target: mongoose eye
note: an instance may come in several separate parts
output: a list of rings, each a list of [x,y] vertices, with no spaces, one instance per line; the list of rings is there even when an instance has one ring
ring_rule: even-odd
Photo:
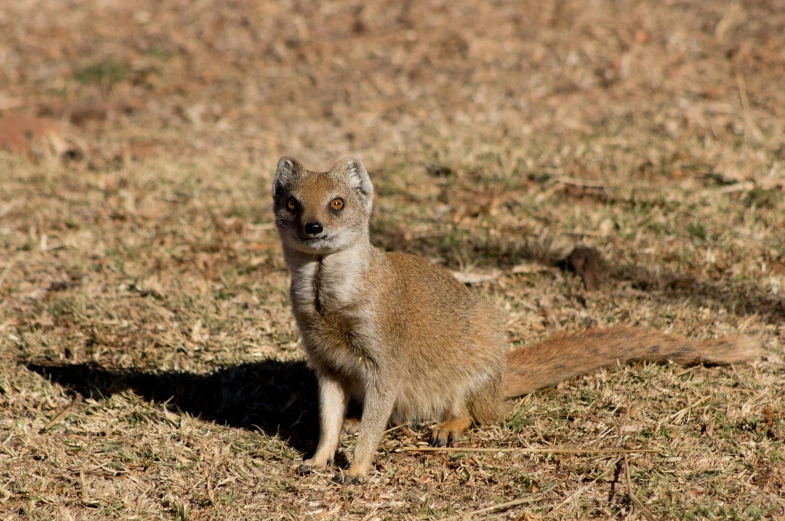
[[[287,208],[291,211],[295,211],[297,208],[297,202],[295,198],[291,197],[288,200],[287,204]]]
[[[342,210],[344,206],[344,202],[341,198],[336,198],[332,200],[331,205],[330,205],[332,209],[338,211]]]

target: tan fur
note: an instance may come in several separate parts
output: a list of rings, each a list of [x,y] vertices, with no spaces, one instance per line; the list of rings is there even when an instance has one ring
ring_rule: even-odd
[[[368,227],[374,188],[360,159],[344,159],[328,172],[309,172],[292,158],[280,159],[273,187],[274,210],[286,260],[292,274],[291,296],[293,309],[310,363],[317,375],[320,392],[320,440],[314,456],[304,462],[304,469],[328,466],[336,452],[348,402],[352,395],[364,404],[354,458],[344,478],[352,482],[367,475],[379,442],[388,422],[431,418],[443,422],[434,429],[431,440],[436,445],[448,444],[473,423],[496,421],[503,409],[503,397],[517,396],[617,361],[637,360],[728,363],[753,359],[759,354],[754,340],[729,339],[700,342],[625,327],[558,335],[547,341],[506,354],[502,327],[492,306],[472,293],[445,270],[413,255],[381,252],[369,243]],[[317,222],[324,230],[311,236],[305,229]],[[335,197],[343,200],[344,208],[335,212],[330,206]],[[296,202],[294,211],[287,206]]]
[[[15,152],[28,153],[41,144],[50,146],[59,153],[65,150],[67,146],[61,131],[51,119],[25,116],[6,116],[0,118],[0,150],[7,149]]]
[[[702,363],[715,364],[727,364],[750,361],[759,357],[761,352],[757,341],[746,337],[729,337],[702,341],[622,326],[605,329],[594,328],[575,333],[561,333],[546,340],[514,351],[507,354],[508,367],[504,380],[504,397],[516,397],[559,382],[574,376],[587,373],[611,364],[638,361],[666,362],[671,361],[686,365]]]

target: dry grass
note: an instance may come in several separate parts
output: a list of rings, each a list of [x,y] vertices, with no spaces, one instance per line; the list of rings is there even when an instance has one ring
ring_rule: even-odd
[[[55,117],[72,148],[63,157],[37,147],[28,155],[0,154],[0,519],[438,519],[475,511],[479,519],[634,518],[646,515],[628,498],[625,460],[621,454],[415,453],[399,450],[423,441],[426,425],[392,431],[384,442],[368,485],[343,488],[330,483],[331,473],[300,477],[292,470],[316,442],[315,382],[306,367],[288,307],[287,277],[270,214],[269,185],[278,155],[292,154],[312,168],[326,168],[347,152],[364,157],[378,190],[372,241],[386,248],[422,254],[455,270],[494,276],[475,287],[505,309],[511,346],[519,346],[565,329],[625,322],[702,338],[740,332],[761,338],[768,355],[753,366],[717,368],[642,365],[610,368],[512,402],[505,422],[473,431],[459,443],[466,447],[645,448],[662,452],[628,455],[631,487],[655,519],[782,519],[785,515],[785,370],[782,363],[785,334],[785,90],[785,6],[780,2],[425,2],[378,5],[362,2],[261,2],[206,1],[172,2],[12,2],[0,11],[0,112]],[[607,261],[607,281],[598,292],[588,292],[557,263],[579,242],[599,249]]]

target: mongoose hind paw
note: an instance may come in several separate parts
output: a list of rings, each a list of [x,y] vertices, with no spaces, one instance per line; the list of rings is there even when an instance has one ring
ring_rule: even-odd
[[[353,435],[358,433],[360,428],[360,420],[357,418],[346,418],[343,423],[342,430],[344,434]]]
[[[459,418],[457,419],[449,420],[441,423],[435,427],[431,433],[430,444],[435,447],[452,446],[471,425],[471,420],[468,418]]]

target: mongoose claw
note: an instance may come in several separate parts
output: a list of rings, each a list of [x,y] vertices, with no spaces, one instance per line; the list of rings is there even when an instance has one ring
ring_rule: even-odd
[[[295,472],[300,475],[304,475],[309,474],[314,470],[313,466],[303,463],[297,467]]]
[[[454,438],[452,434],[446,435],[448,434],[440,429],[435,429],[431,434],[430,445],[434,447],[443,447],[448,445],[452,445]]]
[[[346,473],[341,471],[334,476],[332,480],[333,482],[344,485],[359,485],[365,482],[364,477],[358,476],[351,476]]]

